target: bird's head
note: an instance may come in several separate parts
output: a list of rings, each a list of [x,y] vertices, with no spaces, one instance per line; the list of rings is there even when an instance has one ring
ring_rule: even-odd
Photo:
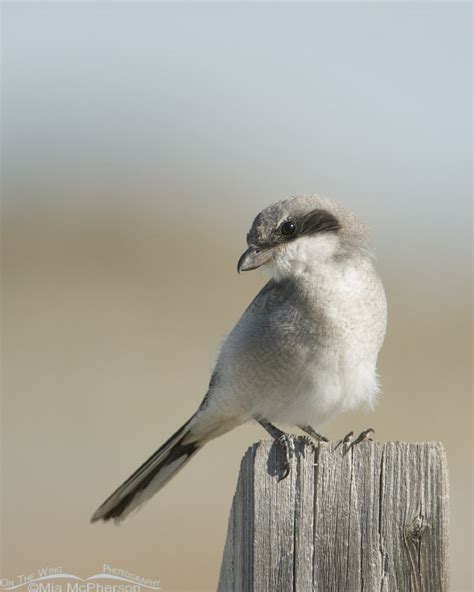
[[[247,271],[263,266],[276,278],[300,274],[337,258],[348,257],[358,253],[370,256],[371,252],[366,227],[348,210],[340,204],[322,196],[298,196],[276,203],[264,209],[255,219],[247,236],[248,248],[239,259],[238,271]]]

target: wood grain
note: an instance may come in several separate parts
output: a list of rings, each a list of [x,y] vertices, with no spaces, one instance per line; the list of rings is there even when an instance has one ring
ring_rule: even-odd
[[[231,511],[218,588],[220,592],[273,592],[280,591],[357,592],[444,592],[448,590],[448,483],[445,451],[441,443],[363,442],[343,453],[342,447],[333,442],[321,444],[317,450],[303,439],[295,439],[296,453],[289,476],[280,482],[281,467],[280,448],[272,442],[255,443],[244,456]]]

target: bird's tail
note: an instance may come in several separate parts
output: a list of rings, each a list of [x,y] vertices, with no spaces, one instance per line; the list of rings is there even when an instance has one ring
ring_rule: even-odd
[[[91,518],[91,522],[113,520],[117,523],[121,522],[132,512],[153,496],[157,492],[173,477],[202,446],[206,442],[193,439],[191,431],[188,427],[191,421],[190,419],[149,458],[113,493],[105,501],[97,510]]]

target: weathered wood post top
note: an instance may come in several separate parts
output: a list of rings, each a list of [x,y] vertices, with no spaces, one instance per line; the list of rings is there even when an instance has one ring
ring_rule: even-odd
[[[345,451],[334,442],[322,443],[317,449],[298,438],[292,469],[288,477],[279,481],[280,465],[280,449],[272,442],[263,442],[253,445],[244,456],[231,511],[219,582],[219,592],[312,592],[419,592],[448,592],[448,482],[445,450],[441,443],[363,442]]]

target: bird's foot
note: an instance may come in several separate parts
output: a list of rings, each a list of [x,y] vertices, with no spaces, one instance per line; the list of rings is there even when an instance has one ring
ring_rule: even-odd
[[[302,430],[306,432],[309,436],[302,436],[302,439],[307,443],[313,448],[314,456],[315,459],[314,466],[317,466],[319,463],[319,455],[320,451],[319,446],[322,442],[329,442],[329,439],[322,435],[309,425],[299,425],[298,427]]]
[[[362,431],[352,443],[352,447],[353,446],[365,441],[372,441],[371,435],[375,434],[375,430],[372,428],[367,428],[366,430]]]
[[[314,438],[305,435],[297,437],[301,441],[302,441],[306,444],[312,449],[314,456],[315,461],[312,466],[318,466],[319,462],[318,463],[319,457],[320,449],[319,447],[322,440],[316,440],[316,442]]]
[[[282,432],[276,440],[282,451],[283,455],[283,470],[282,474],[278,478],[279,481],[283,480],[289,475],[291,468],[291,462],[295,455],[295,451],[294,436]]]
[[[351,442],[354,435],[354,431],[351,431],[345,435],[338,445],[342,443],[342,447],[343,455],[347,453],[351,446]]]
[[[349,450],[349,449],[358,444],[364,441],[370,440],[371,442],[372,438],[370,436],[375,433],[374,428],[368,428],[363,431],[352,441],[354,435],[353,431],[349,432],[341,441],[343,449],[343,454],[346,454]]]
[[[304,431],[315,440],[319,442],[329,442],[329,439],[315,430],[310,426],[308,425],[299,425],[298,427],[302,430]]]
[[[281,449],[283,453],[283,472],[279,477],[279,481],[283,480],[289,475],[291,468],[291,462],[295,454],[295,446],[294,442],[295,436],[286,433],[275,426],[266,419],[261,418],[257,420],[260,424],[272,437]]]

